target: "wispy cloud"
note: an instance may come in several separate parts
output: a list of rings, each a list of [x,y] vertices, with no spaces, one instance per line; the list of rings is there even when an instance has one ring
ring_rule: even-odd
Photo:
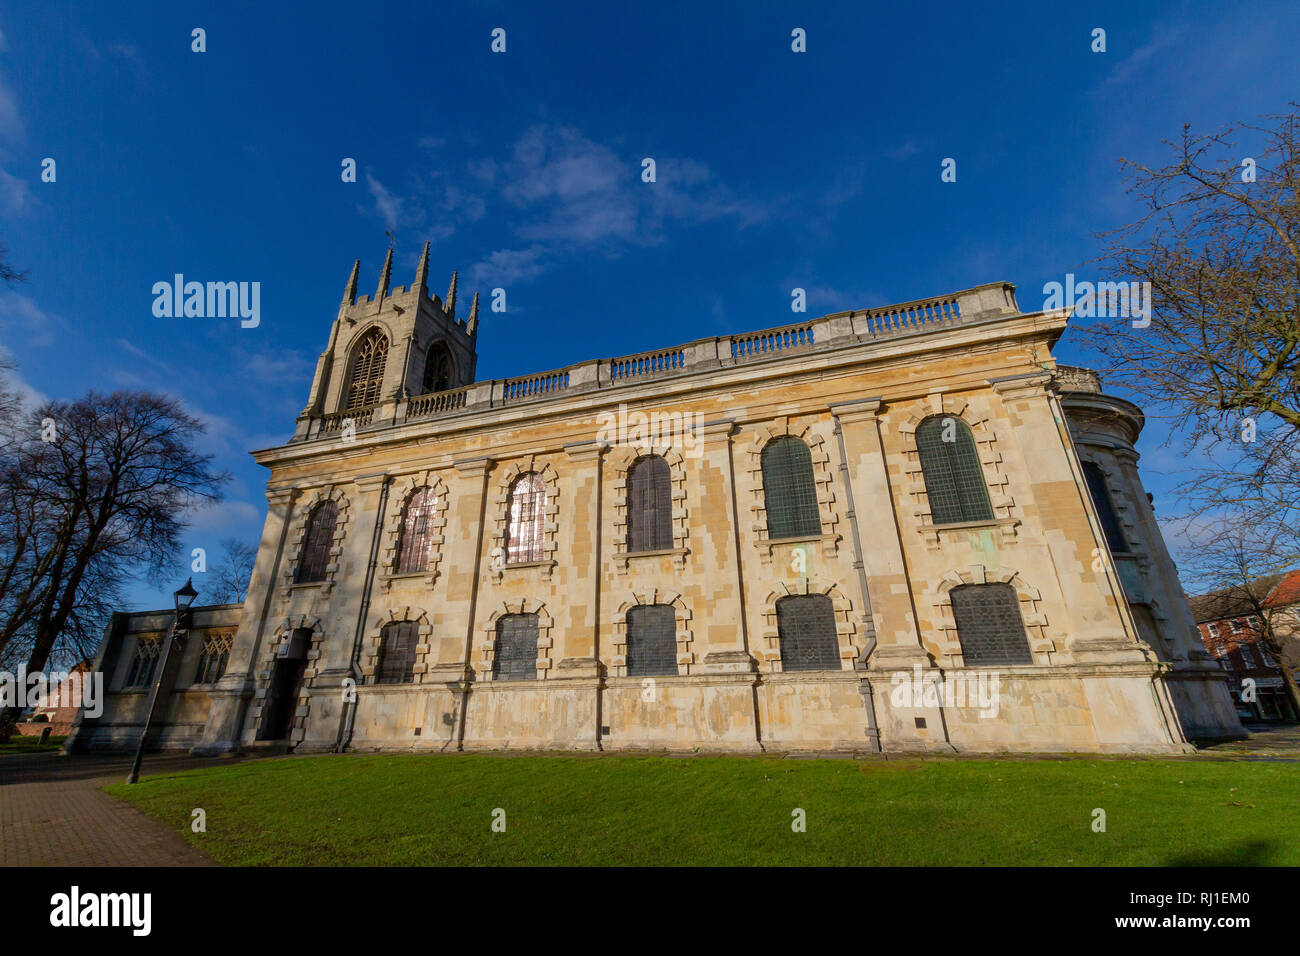
[[[7,342],[23,341],[27,346],[44,347],[54,343],[57,329],[62,323],[54,316],[44,311],[29,297],[10,291],[2,291],[0,295],[0,331]]]
[[[565,259],[593,253],[616,255],[626,248],[648,247],[663,242],[670,228],[685,228],[728,219],[741,229],[773,217],[771,205],[738,195],[721,183],[706,164],[688,157],[657,156],[655,182],[642,181],[642,156],[629,156],[612,145],[595,141],[573,126],[541,123],[526,129],[502,156],[478,156],[459,164],[460,174],[446,171],[457,168],[441,160],[446,143],[426,137],[420,144],[436,171],[424,173],[401,195],[367,174],[374,212],[389,228],[421,229],[434,241],[450,236],[459,226],[499,213],[518,243],[493,250],[471,266],[466,275],[477,285],[528,281]]]

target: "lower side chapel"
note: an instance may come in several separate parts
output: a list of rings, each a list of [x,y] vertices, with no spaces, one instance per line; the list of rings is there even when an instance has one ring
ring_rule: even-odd
[[[374,295],[358,296],[356,263],[292,439],[253,455],[269,472],[266,521],[244,603],[191,609],[163,668],[160,660],[173,612],[115,614],[95,662],[110,692],[101,717],[79,719],[68,748],[125,750],[138,744],[153,684],[159,695],[148,747],[192,752],[483,749],[1181,752],[1194,740],[1243,736],[1221,669],[1206,655],[1137,469],[1140,408],[1103,392],[1094,372],[1057,365],[1051,351],[1067,326],[1069,310],[1022,313],[1009,283],[665,348],[507,379],[475,380],[479,298],[458,318],[456,276],[445,298],[429,294],[427,244],[411,286],[391,288],[391,249]]]

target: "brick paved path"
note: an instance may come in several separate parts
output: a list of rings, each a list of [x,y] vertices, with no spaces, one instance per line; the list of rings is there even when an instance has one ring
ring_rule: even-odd
[[[101,791],[101,786],[124,780],[132,759],[128,756],[64,756],[57,753],[0,756],[0,866],[210,866],[215,864],[162,823]],[[146,755],[142,776],[213,763],[195,758]]]

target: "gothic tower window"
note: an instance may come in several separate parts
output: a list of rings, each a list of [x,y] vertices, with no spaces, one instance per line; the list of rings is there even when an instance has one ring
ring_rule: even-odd
[[[631,677],[677,675],[676,614],[672,605],[639,605],[628,609],[627,616],[626,674]]]
[[[372,329],[363,338],[354,351],[350,373],[346,410],[364,408],[376,404],[380,399],[386,365],[389,343],[386,335],[378,329]]]
[[[325,580],[337,519],[337,505],[332,501],[328,500],[318,504],[309,517],[297,569],[295,583],[311,583]]]
[[[962,585],[951,590],[952,609],[965,663],[970,666],[1030,665],[1033,661],[1015,590],[1010,584]]]
[[[1102,469],[1095,462],[1083,461],[1082,466],[1088,488],[1099,517],[1107,544],[1112,553],[1126,553],[1128,548]]]
[[[627,481],[628,511],[628,551],[635,552],[664,550],[673,547],[672,523],[671,478],[669,463],[661,456],[649,455],[638,458],[629,469]]]
[[[427,569],[430,554],[432,521],[437,502],[437,495],[432,488],[425,487],[414,491],[408,498],[403,511],[396,573],[401,574],[421,572]]]
[[[392,623],[382,628],[375,677],[377,683],[411,683],[414,678],[415,650],[418,639],[418,623],[413,621]]]
[[[968,425],[955,416],[936,416],[925,419],[917,428],[915,434],[921,467],[933,523],[938,524],[990,520],[994,517],[973,436]]]
[[[539,627],[537,614],[533,613],[504,615],[497,623],[495,655],[493,662],[493,678],[499,680],[531,680],[536,678]]]
[[[421,394],[445,391],[452,387],[453,369],[451,355],[445,343],[439,340],[429,347],[426,358],[422,382]]]
[[[779,643],[783,671],[840,670],[841,665],[833,602],[826,594],[790,595],[778,600],[776,606]]]
[[[530,472],[519,477],[512,483],[509,493],[506,545],[506,564],[516,564],[542,561],[545,557],[543,549],[547,492],[542,476],[536,472]]]
[[[762,452],[761,463],[769,539],[816,536],[822,532],[811,455],[808,446],[796,436],[784,436],[769,442]]]

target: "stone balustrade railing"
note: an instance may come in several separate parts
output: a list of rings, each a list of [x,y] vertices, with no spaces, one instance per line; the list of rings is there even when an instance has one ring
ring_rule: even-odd
[[[935,331],[974,322],[1019,314],[1012,284],[993,283],[955,294],[865,310],[841,312],[782,327],[735,335],[703,339],[684,345],[614,358],[588,361],[565,368],[520,377],[479,382],[453,390],[394,400],[364,409],[331,414],[309,421],[299,433],[299,439],[332,435],[342,431],[349,417],[355,429],[380,427],[468,411],[549,399],[565,393],[631,384],[692,372],[771,360],[831,348]]]

